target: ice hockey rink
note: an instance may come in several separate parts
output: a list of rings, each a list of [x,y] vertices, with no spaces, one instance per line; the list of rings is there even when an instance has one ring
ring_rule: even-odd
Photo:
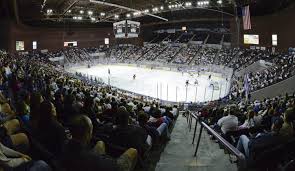
[[[73,67],[68,70],[73,73],[78,72],[89,76],[101,78],[105,83],[121,89],[148,96],[161,99],[162,100],[176,102],[203,102],[218,99],[227,95],[230,86],[226,79],[220,76],[216,76],[212,73],[211,79],[208,78],[211,73],[196,74],[178,72],[146,68],[137,67],[133,66],[119,65],[97,65],[90,68],[86,67]],[[186,86],[186,83],[187,79],[190,85]],[[133,79],[133,74],[137,75],[135,79]],[[110,69],[110,75],[108,71],[109,71]]]

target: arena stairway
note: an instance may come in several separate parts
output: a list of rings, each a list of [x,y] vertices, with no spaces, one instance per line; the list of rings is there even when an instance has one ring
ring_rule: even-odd
[[[197,58],[200,53],[200,51],[201,53],[203,48],[201,45],[200,49],[199,47],[197,51],[196,49],[196,52],[194,56],[188,63],[188,65],[189,65],[193,64],[196,58],[196,56]]]
[[[143,52],[142,54],[136,61],[136,62],[141,60],[145,55],[146,54],[150,51],[154,49],[156,46],[154,46],[150,48],[145,51],[144,50],[144,54]]]
[[[192,144],[193,134],[193,129],[189,132],[188,124],[185,117],[179,115],[178,119],[171,135],[171,140],[169,141],[161,155],[160,159],[155,169],[157,171],[189,171],[193,170],[202,171],[233,171],[237,170],[236,164],[232,164],[229,159],[229,155],[225,154],[223,149],[220,149],[219,145],[210,139],[209,135],[205,131],[202,135],[198,155],[197,157],[193,157],[196,145],[196,140],[193,146]],[[200,128],[198,126],[197,137]]]
[[[167,62],[170,64],[174,61],[178,54],[182,52],[183,49],[187,49],[188,48],[181,47],[173,56],[170,61]]]

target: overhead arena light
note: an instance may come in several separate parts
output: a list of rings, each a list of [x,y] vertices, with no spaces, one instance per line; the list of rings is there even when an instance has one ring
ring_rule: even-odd
[[[217,2],[218,4],[222,4],[222,0],[218,0]]]
[[[100,16],[104,17],[106,15],[103,11],[102,13],[101,11]]]
[[[84,17],[80,16],[76,18],[79,20],[82,20],[83,18]]]
[[[161,5],[160,10],[164,10],[164,7],[162,6]]]
[[[190,2],[186,2],[185,5],[185,7],[191,7],[192,5],[192,3]]]
[[[147,10],[144,10],[144,13],[149,13],[149,9],[145,9]]]
[[[84,11],[82,10],[78,11],[81,13],[79,14],[84,14]]]
[[[93,15],[93,11],[88,11],[88,15]]]
[[[158,8],[156,7],[151,10],[154,12],[158,12]]]
[[[197,5],[201,7],[208,6],[209,5],[209,1],[199,1],[198,0]]]
[[[126,17],[129,18],[131,17],[131,14],[126,14]]]
[[[172,4],[174,5],[169,5],[168,7],[169,9],[178,8],[182,7],[182,4]]]
[[[67,13],[71,13],[73,11],[69,10],[68,9]]]
[[[93,17],[91,17],[91,21],[93,21],[93,22],[97,20]]]
[[[114,15],[115,20],[116,19],[119,19],[119,15],[115,14],[117,15]]]
[[[138,16],[141,15],[141,12],[139,11],[133,13],[134,16]]]
[[[53,10],[51,9],[47,9],[47,15],[51,15],[53,12]]]
[[[74,15],[73,19],[76,20],[79,18],[75,16]]]

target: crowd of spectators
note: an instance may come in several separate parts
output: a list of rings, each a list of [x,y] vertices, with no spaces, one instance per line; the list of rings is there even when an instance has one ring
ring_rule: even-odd
[[[250,90],[253,91],[263,88],[281,81],[286,79],[294,75],[295,63],[295,55],[287,54],[279,54],[270,62],[274,65],[271,67],[258,72],[250,72],[249,75]]]
[[[283,96],[278,96],[274,98],[267,98],[262,101],[256,100],[252,102],[248,103],[242,101],[228,104],[210,104],[199,109],[198,116],[201,118],[224,138],[245,155],[248,166],[264,169],[268,168],[271,169],[277,169],[279,165],[283,165],[295,158],[295,151],[294,147],[295,143],[294,125],[295,121],[295,94],[287,95]],[[233,161],[237,161],[235,157],[231,156]],[[213,140],[215,138],[211,136]]]
[[[276,55],[271,55],[271,52],[267,50],[251,49],[239,49],[238,52],[233,60],[228,66],[233,68],[236,70],[240,70],[250,65],[259,60],[264,60],[268,61],[269,60],[273,57],[276,57]]]
[[[133,170],[136,165],[141,163],[154,144],[159,144],[170,139],[170,129],[177,115],[177,109],[169,106],[163,106],[155,101],[148,101],[141,98],[136,98],[128,93],[119,91],[115,89],[95,84],[64,72],[62,67],[58,66],[51,62],[46,57],[29,54],[7,54],[0,52],[0,120],[1,124],[0,153],[0,167],[6,170],[55,170],[59,169],[73,171],[78,170],[102,170],[106,171],[121,170]],[[73,49],[70,53],[78,53]]]
[[[92,59],[92,58],[87,51],[87,49],[83,48],[67,48],[62,51],[63,55],[64,53],[65,60],[69,63],[76,63],[82,61],[91,61]],[[88,49],[91,51],[94,49]]]

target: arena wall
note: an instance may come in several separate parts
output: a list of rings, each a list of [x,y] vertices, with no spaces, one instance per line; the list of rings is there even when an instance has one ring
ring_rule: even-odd
[[[277,34],[278,36],[278,45],[276,48],[279,50],[286,50],[290,47],[295,47],[295,35],[294,37],[295,24],[294,20],[295,16],[295,4],[293,3],[287,8],[283,10],[273,14],[265,16],[261,16],[251,17],[252,27],[252,29],[248,31],[243,31],[242,19],[240,25],[241,30],[240,39],[240,45],[249,48],[250,45],[244,45],[243,42],[243,34],[258,34],[260,37],[260,45],[257,45],[269,48],[273,47],[272,46],[272,34]],[[236,29],[234,21],[231,22],[231,26],[232,32],[236,33]],[[232,41],[235,41],[233,40],[237,37],[234,37]]]
[[[104,45],[104,39],[109,37],[111,45],[114,41],[114,37],[112,28],[63,28],[65,29],[57,28],[41,28],[31,27],[23,25],[19,25],[11,23],[7,26],[9,31],[9,40],[7,50],[10,52],[16,52],[15,41],[19,40],[24,41],[25,45],[25,51],[29,51],[32,50],[32,42],[37,40],[37,48],[40,50],[44,49],[53,50],[58,50],[64,48],[64,42],[69,41],[77,41],[78,47],[97,47],[100,45]]]

